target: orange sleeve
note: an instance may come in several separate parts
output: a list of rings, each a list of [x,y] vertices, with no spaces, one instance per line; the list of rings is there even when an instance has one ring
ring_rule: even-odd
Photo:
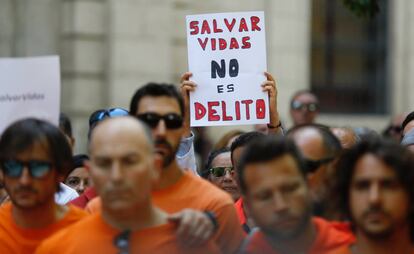
[[[244,239],[245,235],[243,230],[238,219],[237,213],[235,209],[233,204],[229,204],[222,207],[222,209],[218,210],[217,214],[217,218],[219,225],[218,231],[215,236],[215,241],[219,246],[223,253],[236,253],[241,245]]]

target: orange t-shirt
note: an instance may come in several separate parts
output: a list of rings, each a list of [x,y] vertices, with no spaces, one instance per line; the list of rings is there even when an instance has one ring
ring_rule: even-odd
[[[331,224],[331,223],[321,218],[314,217],[312,221],[316,227],[317,232],[317,236],[313,244],[307,253],[308,254],[336,254],[341,248],[349,246],[353,242],[356,240],[349,227],[340,226],[336,223]],[[243,253],[256,253],[277,254],[278,252],[272,248],[272,246],[268,243],[266,238],[264,234],[260,231],[256,231],[250,238],[243,251]],[[347,223],[342,223],[345,225]]]
[[[37,229],[29,228],[23,228],[17,225],[16,224],[12,216],[12,203],[8,203],[0,207],[0,253],[17,253],[21,254],[28,253],[33,253],[37,246],[45,239],[60,230],[88,216],[83,210],[70,205],[68,211],[64,217],[60,220],[45,227]]]
[[[106,253],[118,253],[121,251],[114,245],[114,240],[121,232],[108,224],[104,221],[100,212],[80,222],[75,225],[64,230],[44,241],[36,250],[36,254],[53,254],[57,253],[62,254],[95,253],[105,254]],[[217,246],[211,242],[195,248],[185,248],[180,246],[175,236],[175,226],[169,223],[158,226],[131,232],[128,243],[128,253],[166,253],[170,254],[189,253],[220,253]]]
[[[173,213],[178,212],[186,208],[190,208],[202,211],[211,211],[215,213],[219,224],[219,228],[214,239],[223,253],[233,253],[237,251],[241,244],[244,238],[244,233],[239,223],[236,211],[234,207],[234,203],[230,195],[208,182],[190,173],[186,172],[175,184],[164,189],[152,192],[152,198],[154,205],[169,213]],[[88,203],[86,210],[93,213],[101,210],[101,198],[96,198]]]

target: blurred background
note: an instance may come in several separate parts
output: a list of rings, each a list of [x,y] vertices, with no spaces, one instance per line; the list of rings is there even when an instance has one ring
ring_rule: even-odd
[[[85,152],[89,115],[98,108],[123,107],[128,109],[131,96],[137,88],[150,81],[178,83],[180,75],[187,70],[187,58],[185,16],[191,14],[264,10],[266,21],[267,57],[268,69],[277,79],[279,92],[278,105],[281,118],[285,126],[290,127],[289,102],[293,92],[302,89],[310,89],[320,98],[321,111],[317,122],[335,126],[365,126],[380,131],[385,128],[393,115],[414,110],[414,84],[414,0],[387,1],[345,0],[166,0],[0,0],[0,57],[20,57],[58,54],[61,58],[62,99],[61,111],[66,113],[72,121],[76,143],[75,153]],[[235,128],[249,130],[251,126],[236,127],[212,127],[205,131],[213,143],[225,132]],[[375,4],[364,9],[364,3]]]

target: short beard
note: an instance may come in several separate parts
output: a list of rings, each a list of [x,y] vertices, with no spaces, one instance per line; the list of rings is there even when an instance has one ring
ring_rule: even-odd
[[[275,231],[271,229],[267,230],[264,228],[262,229],[267,236],[274,241],[280,241],[293,240],[295,239],[303,233],[305,228],[311,223],[312,213],[312,206],[310,205],[304,213],[302,217],[297,226],[293,230],[288,233],[283,233],[275,232]]]
[[[167,147],[170,152],[171,153],[162,156],[163,158],[163,166],[162,164],[163,169],[167,168],[175,159],[175,156],[178,149],[178,146],[174,147],[164,139],[157,139],[159,140],[155,140],[155,145],[159,145],[161,144]]]

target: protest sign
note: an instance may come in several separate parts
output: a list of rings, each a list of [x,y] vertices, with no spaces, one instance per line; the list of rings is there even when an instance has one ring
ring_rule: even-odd
[[[198,15],[190,15],[186,17],[189,72],[193,73],[191,80],[198,85],[195,91],[190,94],[190,104],[191,126],[208,126],[269,123],[269,105],[267,92],[262,91],[261,84],[266,80],[264,73],[266,65],[265,21],[263,12],[241,12],[239,13],[225,13]]]
[[[0,58],[0,135],[12,122],[29,117],[33,117],[46,120],[58,126],[60,106],[60,69],[58,56],[49,56],[47,57],[19,58]]]

